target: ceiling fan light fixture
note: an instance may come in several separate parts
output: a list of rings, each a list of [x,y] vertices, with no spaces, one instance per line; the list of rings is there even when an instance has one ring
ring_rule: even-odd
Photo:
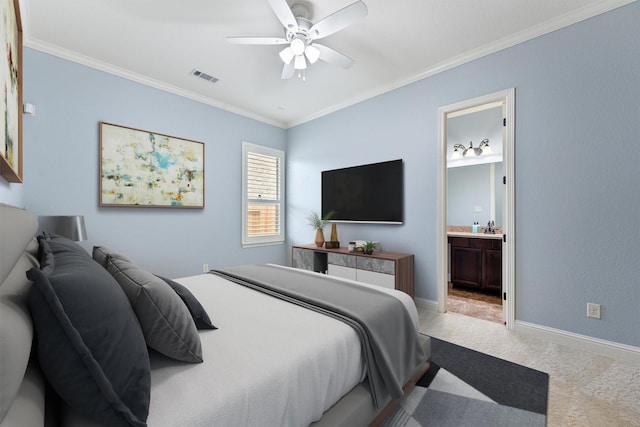
[[[303,55],[296,55],[294,61],[294,69],[299,70],[303,70],[307,68],[307,66],[305,58]]]
[[[314,44],[315,40],[327,37],[351,25],[368,14],[367,7],[362,0],[358,0],[314,23],[310,19],[312,11],[308,0],[290,0],[295,3],[290,5],[288,0],[267,0],[272,10],[284,28],[284,37],[226,37],[228,43],[250,45],[283,45],[287,46],[278,53],[284,65],[280,78],[288,79],[297,74],[300,79],[305,79],[304,70],[310,66],[306,63],[313,64],[320,59],[327,63],[336,65],[346,69],[352,66],[354,61],[341,53],[321,44]]]
[[[320,50],[316,47],[312,45],[308,45],[305,50],[304,53],[307,58],[311,64],[314,64],[319,59],[320,55]]]
[[[285,64],[290,64],[293,59],[295,55],[292,50],[290,46],[288,46],[281,51],[280,51],[279,55],[282,60]]]
[[[305,51],[306,44],[304,40],[299,37],[295,37],[291,42],[290,47],[293,52],[296,56],[302,55]]]

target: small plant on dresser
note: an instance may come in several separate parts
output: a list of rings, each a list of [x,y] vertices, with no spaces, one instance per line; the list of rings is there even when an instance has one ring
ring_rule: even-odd
[[[375,242],[371,241],[366,241],[362,246],[363,252],[366,254],[371,255],[374,251],[376,245]]]
[[[308,224],[313,227],[316,231],[315,239],[314,241],[317,247],[322,247],[325,241],[324,236],[323,230],[335,213],[334,211],[329,211],[323,218],[316,212],[311,212],[307,218]]]

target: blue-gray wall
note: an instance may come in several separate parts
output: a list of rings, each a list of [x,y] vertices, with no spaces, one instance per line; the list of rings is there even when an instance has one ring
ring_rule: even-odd
[[[9,183],[1,177],[0,179],[0,203],[4,203],[9,204],[14,206],[18,206],[22,207],[24,204],[23,191],[23,187],[21,184],[13,183]]]
[[[415,253],[416,296],[437,301],[437,112],[439,107],[512,87],[516,87],[515,185],[516,191],[516,320],[640,347],[640,228],[638,217],[640,210],[640,98],[640,3],[637,2],[461,66],[288,130],[288,239],[293,244],[312,241],[312,233],[303,220],[309,210],[320,210],[320,174],[321,170],[399,158],[405,161],[405,224],[401,226],[338,225],[339,240],[368,239],[381,241],[383,249]],[[602,303],[602,321],[586,318],[586,302]]]
[[[235,264],[258,262],[286,263],[290,259],[285,245],[268,246],[246,249],[241,248],[241,142],[245,141],[285,150],[285,130],[253,120],[30,49],[24,49],[24,101],[37,105],[37,116],[24,116],[24,207],[39,215],[84,214],[89,240],[82,244],[89,248],[95,244],[122,250],[140,265],[158,274],[177,277],[201,273],[204,262],[211,268]],[[187,209],[99,207],[99,121],[108,122],[204,142],[205,146],[205,209]]]
[[[417,82],[286,131],[28,49],[24,56],[24,98],[37,106],[37,116],[24,118],[24,185],[0,183],[0,201],[23,206],[39,214],[85,214],[90,239],[85,245],[104,244],[129,253],[138,263],[160,274],[175,277],[199,273],[204,262],[214,266],[251,262],[288,262],[290,245],[311,242],[314,236],[305,219],[310,210],[320,210],[320,170],[399,158],[405,159],[405,225],[338,225],[339,240],[371,239],[380,241],[385,250],[410,252],[416,254],[416,296],[436,301],[437,109],[442,106],[515,86],[516,90],[516,316],[517,320],[640,347],[640,260],[640,227],[636,218],[640,208],[640,150],[640,31],[640,3],[635,3]],[[98,208],[98,124],[101,120],[201,141],[206,144],[206,208],[202,210]],[[287,245],[240,249],[241,140],[287,149]],[[602,303],[603,320],[586,319],[586,302]]]

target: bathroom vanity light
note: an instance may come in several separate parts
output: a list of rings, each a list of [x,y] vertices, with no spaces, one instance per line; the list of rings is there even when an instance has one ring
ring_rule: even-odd
[[[474,149],[473,144],[471,141],[469,148],[468,148],[461,144],[455,144],[453,148],[453,152],[451,158],[453,160],[458,160],[464,158],[469,158],[484,155],[488,155],[493,153],[493,152],[489,145],[489,140],[485,137],[480,143],[479,147],[475,148]]]

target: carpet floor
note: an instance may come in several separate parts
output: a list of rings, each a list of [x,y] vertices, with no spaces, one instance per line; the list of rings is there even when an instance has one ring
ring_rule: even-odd
[[[440,340],[432,338],[432,349],[431,366],[411,393],[405,397],[384,424],[385,427],[460,426],[546,426],[546,419],[549,375],[538,371]]]

